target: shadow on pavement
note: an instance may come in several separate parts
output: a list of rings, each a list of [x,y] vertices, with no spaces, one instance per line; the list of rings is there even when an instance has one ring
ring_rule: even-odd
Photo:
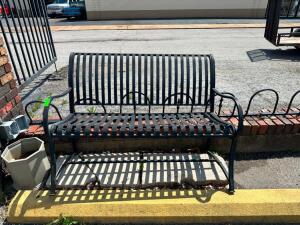
[[[238,153],[236,156],[236,160],[238,161],[257,160],[258,160],[277,159],[291,157],[300,157],[300,152],[296,151],[287,151],[283,152],[270,152],[252,153]]]
[[[252,62],[257,62],[266,60],[283,61],[287,61],[296,62],[300,61],[300,50],[298,49],[284,49],[286,50],[280,49],[255,49],[257,50],[248,51],[247,54],[249,58]]]
[[[55,196],[50,196],[48,191],[30,191],[28,195],[25,191],[19,191],[10,205],[10,210],[9,214],[12,215],[24,216],[27,210],[38,208],[44,208],[45,210],[49,209],[55,205],[61,205],[78,203],[113,202],[131,201],[152,200],[174,199],[191,198],[195,198],[198,202],[203,204],[208,203],[216,192],[225,192],[221,190],[65,190],[57,192]],[[18,207],[21,205],[23,207]]]

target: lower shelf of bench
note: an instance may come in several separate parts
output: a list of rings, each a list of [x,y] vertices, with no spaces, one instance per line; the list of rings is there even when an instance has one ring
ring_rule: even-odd
[[[143,154],[143,159],[153,160],[154,162],[148,162],[138,163],[140,162],[129,163],[125,160],[137,160],[141,157],[139,153],[107,153],[105,154],[91,154],[83,155],[85,162],[92,161],[101,161],[110,160],[125,161],[121,163],[98,163],[94,164],[90,163],[82,164],[67,164],[60,172],[57,177],[57,189],[69,189],[86,188],[91,182],[96,180],[95,177],[97,176],[100,183],[100,188],[178,188],[179,186],[187,188],[195,188],[210,185],[217,187],[223,187],[227,185],[228,181],[218,162],[155,162],[157,160],[186,160],[194,158],[207,159],[211,159],[210,154],[160,154],[148,153]],[[57,168],[58,170],[69,156],[66,155],[57,157]],[[220,156],[216,156],[227,172],[228,168],[224,159]],[[74,155],[73,162],[82,162],[82,158]],[[50,187],[50,177],[45,186]]]

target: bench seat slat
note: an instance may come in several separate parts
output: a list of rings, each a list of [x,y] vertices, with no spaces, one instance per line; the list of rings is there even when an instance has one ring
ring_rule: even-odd
[[[66,121],[62,121],[52,125],[51,132],[52,136],[63,136],[67,137],[71,135],[92,136],[96,136],[100,135],[105,137],[108,136],[132,136],[147,137],[151,136],[155,137],[178,136],[191,136],[189,137],[207,135],[221,135],[228,132],[229,128],[225,126],[233,126],[231,125],[221,124],[207,117],[201,113],[197,113],[189,114],[185,113],[171,114],[157,114],[153,113],[151,114],[74,114],[72,118]]]

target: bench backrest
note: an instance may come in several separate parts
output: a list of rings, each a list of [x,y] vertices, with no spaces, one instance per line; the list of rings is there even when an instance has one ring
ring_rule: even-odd
[[[210,110],[213,110],[214,98],[212,94],[212,90],[215,86],[215,63],[212,55],[172,55],[150,54],[107,54],[85,53],[72,53],[70,57],[69,66],[68,79],[69,85],[73,90],[70,94],[70,111],[74,113],[74,107],[78,105],[135,105],[172,106],[176,105],[197,106],[210,106]]]

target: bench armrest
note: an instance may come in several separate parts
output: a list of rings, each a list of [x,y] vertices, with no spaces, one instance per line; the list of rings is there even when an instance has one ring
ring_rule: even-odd
[[[34,122],[33,119],[28,110],[29,107],[34,104],[38,104],[37,103],[42,105],[45,102],[40,100],[39,100],[36,100],[32,101],[26,104],[25,107],[25,112],[28,118],[29,118],[30,124],[31,125],[40,124],[40,122]],[[48,107],[53,107],[55,110],[57,114],[61,121],[62,119],[62,117],[58,109],[54,104],[50,104],[51,105]]]
[[[220,96],[222,101],[224,100],[222,99],[229,99],[234,102],[234,107],[232,115],[233,117],[235,112],[237,108],[237,110],[238,116],[237,114],[238,120],[238,125],[237,132],[238,134],[242,132],[243,126],[243,119],[244,119],[242,106],[238,103],[238,99],[231,93],[227,92],[221,92],[214,88],[213,87],[213,91],[215,95],[216,96]],[[219,110],[221,110],[221,106],[220,105]]]
[[[52,104],[52,101],[55,99],[60,98],[68,94],[72,91],[72,88],[68,88],[67,90],[60,94],[52,96],[48,96],[44,101],[43,119],[43,123],[44,131],[46,135],[49,135],[49,109]]]

